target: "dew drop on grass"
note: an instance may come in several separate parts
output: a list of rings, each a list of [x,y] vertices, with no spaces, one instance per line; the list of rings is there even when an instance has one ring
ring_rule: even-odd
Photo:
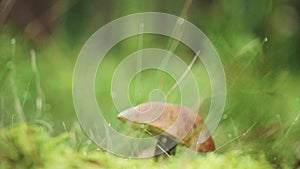
[[[115,98],[117,94],[115,93],[117,92],[113,91],[111,93],[111,97],[114,98]]]
[[[228,137],[231,138],[232,138],[232,134],[230,133],[228,133]]]
[[[264,42],[268,42],[268,38],[266,36],[264,39]]]
[[[144,28],[144,23],[140,23],[140,27],[141,29]]]
[[[108,126],[111,127],[111,123],[108,123]]]
[[[226,114],[224,114],[223,117],[224,120],[228,118],[228,115]]]
[[[88,145],[93,143],[92,142],[91,140],[87,140],[87,143]]]
[[[183,18],[179,18],[177,21],[178,24],[181,25],[184,23],[184,19]]]
[[[16,42],[16,41],[13,37],[13,39],[11,39],[11,43],[13,46]]]

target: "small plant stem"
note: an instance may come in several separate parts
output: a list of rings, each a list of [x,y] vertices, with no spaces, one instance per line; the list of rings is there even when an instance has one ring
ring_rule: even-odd
[[[295,125],[299,118],[300,114],[300,111],[292,123],[289,127],[286,133],[285,134],[284,138],[288,138],[287,137],[291,130],[294,125]]]
[[[246,136],[253,128],[256,124],[256,121],[254,124],[249,127],[246,131],[230,140],[217,148],[215,151],[217,151],[221,149],[227,145],[242,137]]]
[[[198,57],[200,51],[198,51],[191,62],[188,67],[185,71],[181,76],[179,80],[175,83],[167,93],[166,96],[169,96],[179,85],[184,79],[188,73],[191,69]]]
[[[169,53],[167,54],[161,63],[161,67],[166,67],[166,66],[168,63],[170,58],[177,48],[178,46],[183,33],[184,23],[184,19],[187,19],[187,12],[192,2],[192,0],[187,0],[180,14],[180,19],[179,17],[174,28],[172,32],[172,35],[177,38],[176,40],[172,39],[168,42]],[[158,71],[156,75],[155,81],[159,81],[159,88],[162,89],[162,86],[164,82],[164,73],[163,75],[161,71]]]
[[[15,80],[15,59],[16,43],[15,39],[13,39],[11,40],[12,48],[12,59],[10,67],[9,82],[12,92],[14,98],[15,110],[18,117],[20,121],[21,122],[25,122],[26,120],[21,103],[20,98],[19,100],[17,88]]]
[[[138,46],[138,48],[139,52],[137,58],[136,72],[138,73],[136,77],[135,83],[136,91],[135,89],[136,94],[135,99],[136,99],[134,103],[135,105],[138,104],[141,100],[142,87],[141,78],[142,62],[142,55],[143,55],[141,50],[143,49],[143,38],[144,24],[142,23],[140,23],[139,28]]]
[[[37,93],[36,102],[36,107],[38,114],[36,115],[38,115],[42,112],[43,104],[43,94],[41,86],[40,78],[38,68],[37,70],[36,58],[36,54],[34,50],[32,50],[30,51],[31,57],[31,65],[33,74],[34,74],[36,86]]]

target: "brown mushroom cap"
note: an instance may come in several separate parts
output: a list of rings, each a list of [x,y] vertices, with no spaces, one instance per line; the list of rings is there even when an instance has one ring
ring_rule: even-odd
[[[177,105],[169,103],[159,102],[147,102],[149,103],[144,103],[132,108],[122,111],[118,116],[119,119],[125,121],[131,121],[135,123],[147,125],[150,132],[157,133],[163,133],[167,134],[182,144],[190,148],[199,152],[207,152],[215,150],[214,142],[211,137],[209,132],[205,126],[202,117],[196,112],[191,109]],[[197,145],[198,137],[199,139],[200,133],[205,139],[205,141]]]

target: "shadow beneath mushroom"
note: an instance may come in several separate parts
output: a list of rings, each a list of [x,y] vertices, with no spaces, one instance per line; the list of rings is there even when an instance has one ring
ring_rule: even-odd
[[[169,136],[161,134],[162,135],[159,135],[157,144],[155,150],[155,161],[159,161],[158,160],[161,156],[164,159],[170,156],[175,156],[176,152],[176,147],[178,143],[177,141]]]

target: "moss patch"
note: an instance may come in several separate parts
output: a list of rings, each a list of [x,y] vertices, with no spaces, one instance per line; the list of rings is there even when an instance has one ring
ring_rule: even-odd
[[[206,169],[215,168],[233,168],[231,169],[240,168],[250,168],[264,169],[273,168],[271,164],[265,160],[264,155],[246,155],[240,152],[233,151],[223,154],[210,153],[205,155],[199,155],[192,158],[185,155],[179,155],[160,162],[155,162],[151,159],[143,159],[139,160],[135,159],[128,159],[115,156],[102,151],[93,150],[86,152],[86,154],[76,150],[70,143],[70,134],[66,133],[55,137],[50,136],[50,134],[41,127],[23,124],[7,129],[1,129],[0,146],[0,169],[13,168],[17,169],[20,168],[45,168],[58,168],[70,169],[77,168],[113,168],[117,169],[130,168],[161,168],[165,169],[170,168],[187,168],[185,169],[200,168]]]

